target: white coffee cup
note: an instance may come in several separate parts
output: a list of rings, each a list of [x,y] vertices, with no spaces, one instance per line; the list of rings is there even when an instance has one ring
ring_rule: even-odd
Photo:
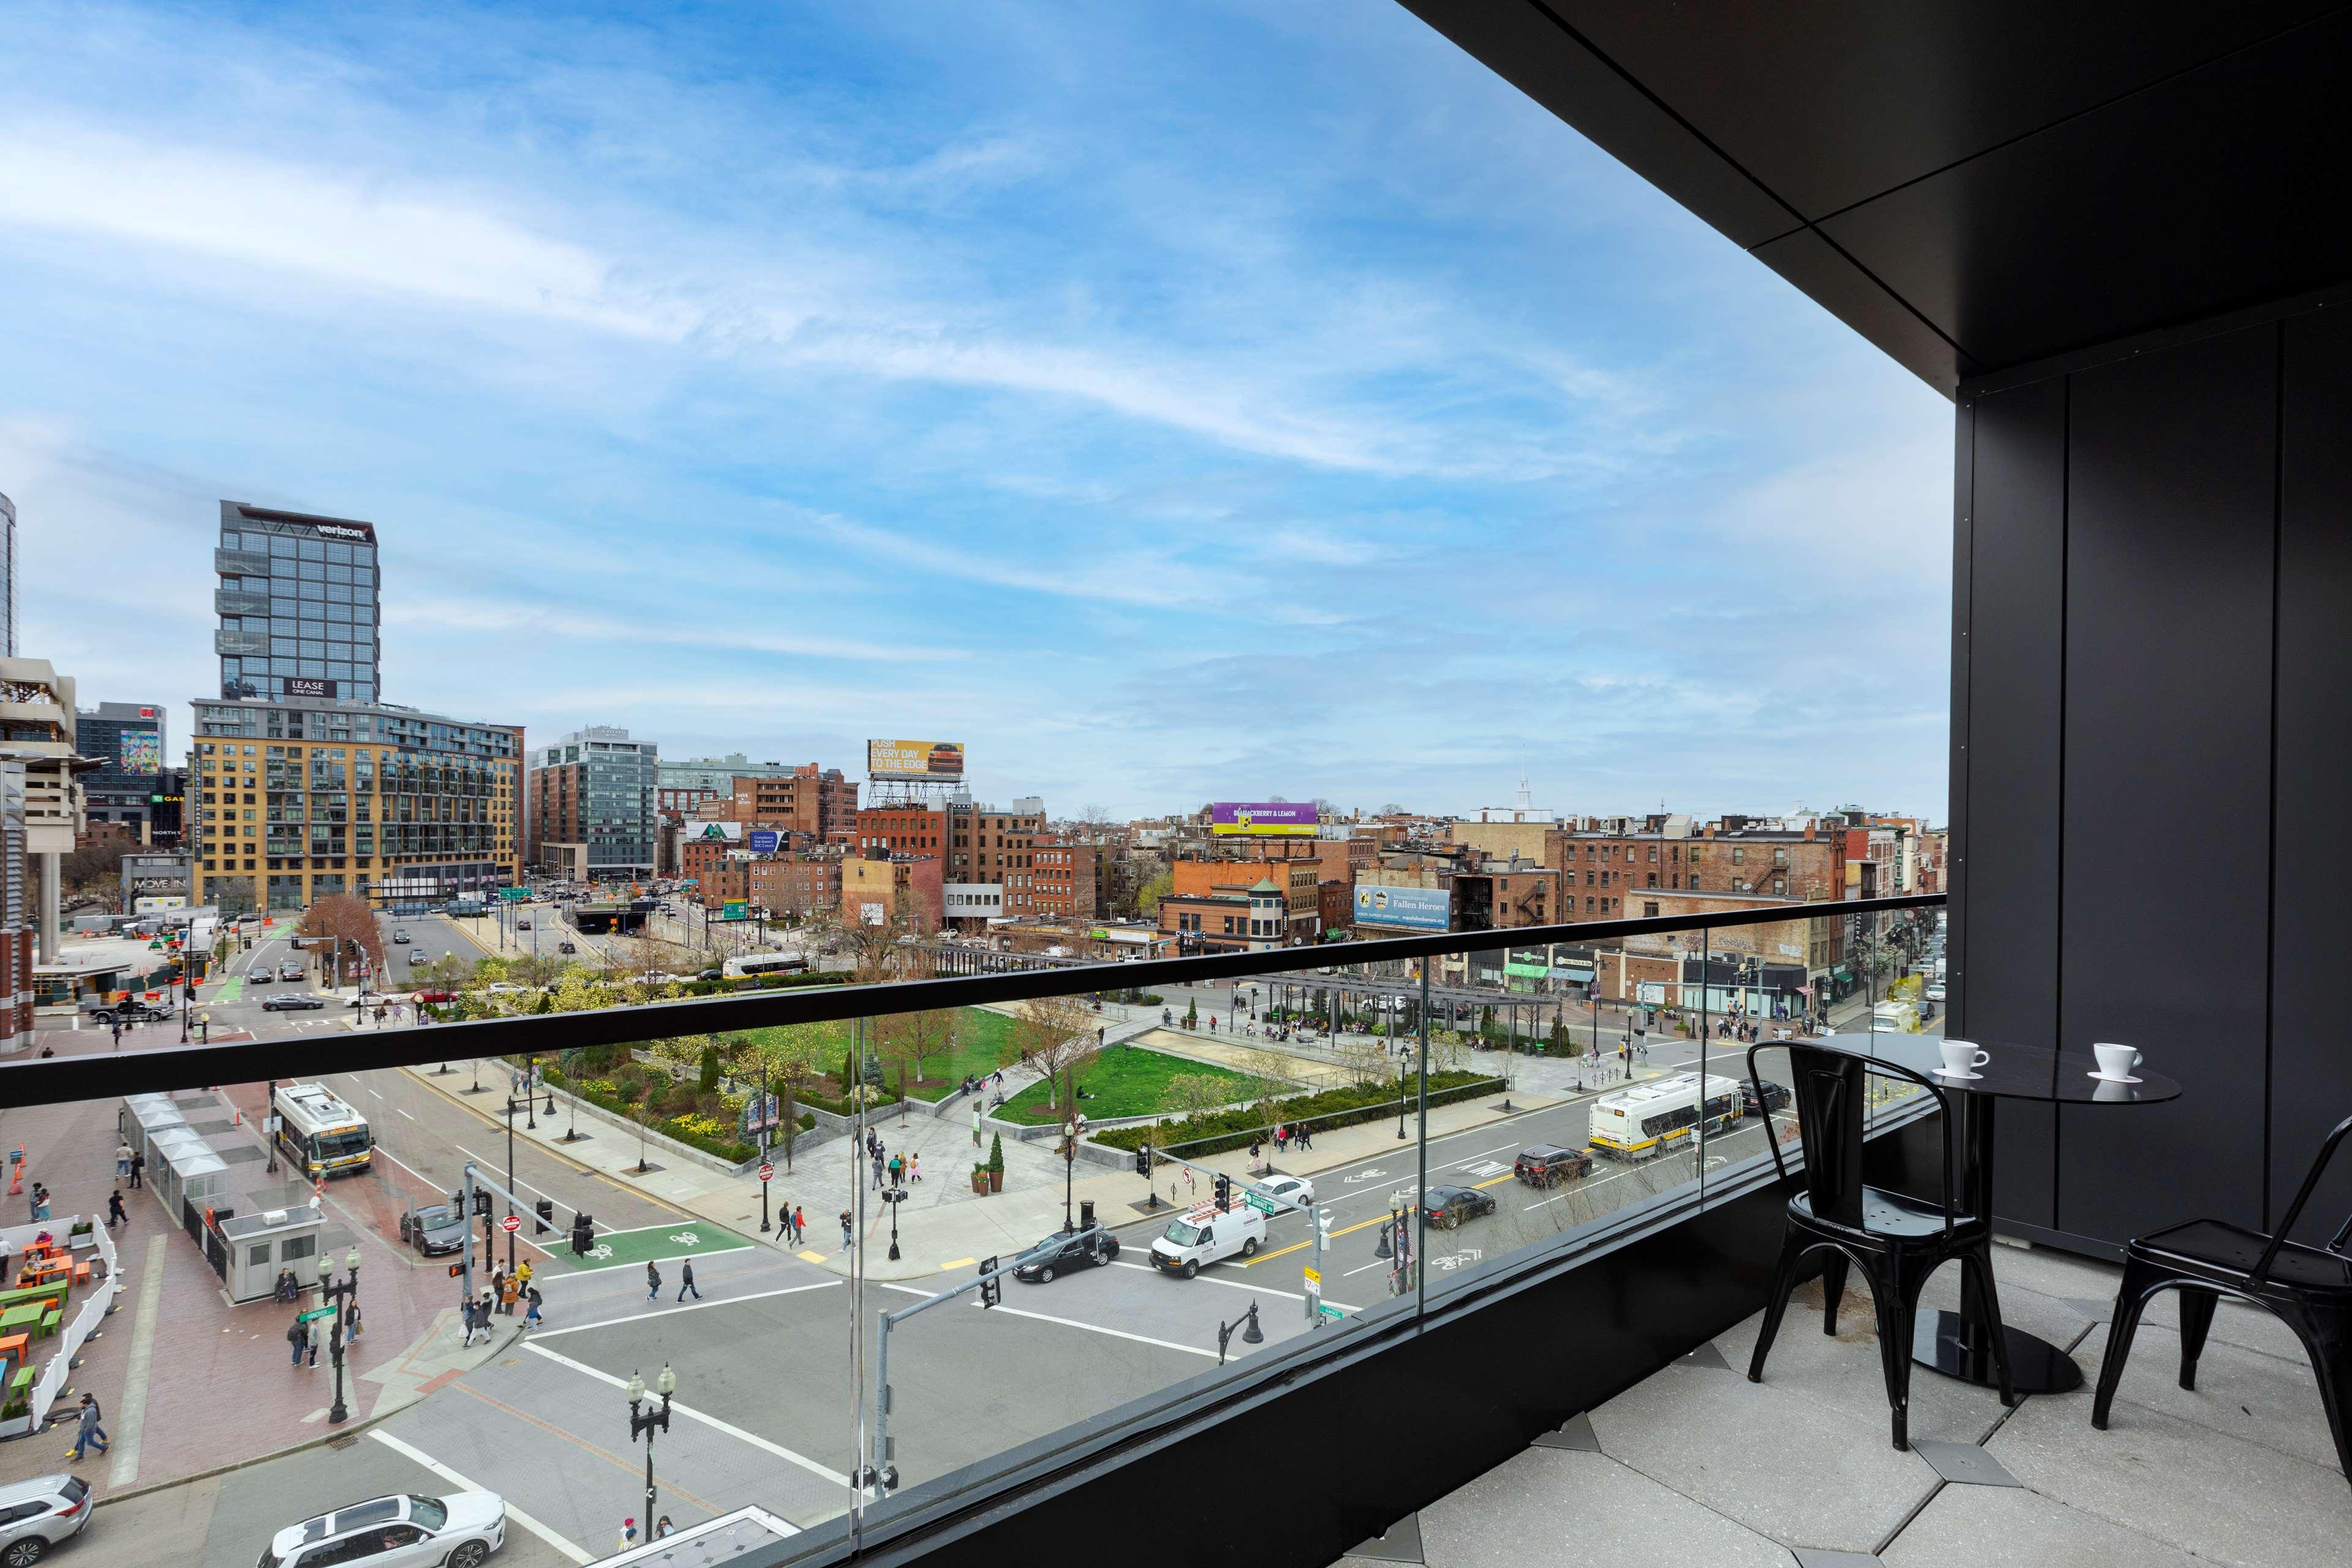
[[[1946,1040],[1939,1047],[1943,1062],[1942,1071],[1948,1075],[1958,1077],[1975,1076],[1974,1068],[1989,1061],[1989,1053],[1970,1042],[1963,1040]]]
[[[2122,1044],[2101,1043],[2094,1045],[2093,1051],[2097,1060],[2100,1076],[2112,1079],[2121,1079],[2128,1077],[2143,1059],[2142,1054],[2134,1047]]]

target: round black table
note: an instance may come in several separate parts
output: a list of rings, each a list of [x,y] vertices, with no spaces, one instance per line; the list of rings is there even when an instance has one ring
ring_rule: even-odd
[[[1937,1037],[1893,1033],[1824,1035],[1812,1043],[1864,1059],[1888,1062],[1920,1073],[1944,1093],[1948,1110],[1959,1118],[1953,1146],[1961,1169],[1954,1174],[1955,1194],[1971,1215],[1991,1215],[1995,1107],[2003,1100],[2079,1105],[2129,1105],[2164,1102],[2179,1097],[2180,1084],[2142,1065],[2132,1071],[2138,1083],[2120,1084],[2095,1079],[2096,1061],[2090,1050],[2059,1050],[1978,1039],[1974,1044],[1989,1056],[1971,1079],[1946,1075]],[[1918,1314],[1913,1342],[1913,1361],[1952,1377],[1988,1387],[1999,1386],[1990,1352],[1990,1331],[1969,1294],[1964,1291],[1962,1310]],[[2013,1388],[2018,1393],[2063,1393],[2081,1385],[2082,1371],[2061,1348],[2012,1326],[2004,1327]]]

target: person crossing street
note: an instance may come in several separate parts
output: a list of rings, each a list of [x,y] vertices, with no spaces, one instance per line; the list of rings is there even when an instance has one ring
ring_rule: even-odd
[[[657,1300],[662,1285],[662,1279],[659,1271],[655,1263],[649,1260],[646,1265],[646,1278],[648,1285],[648,1300]]]
[[[680,1285],[677,1300],[683,1302],[690,1292],[698,1300],[701,1300],[701,1294],[696,1285],[691,1259],[688,1258],[681,1261]]]

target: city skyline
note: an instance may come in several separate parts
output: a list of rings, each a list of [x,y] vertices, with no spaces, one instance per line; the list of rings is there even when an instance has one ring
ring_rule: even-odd
[[[740,752],[856,769],[869,735],[945,735],[970,744],[974,793],[1138,816],[1276,795],[1475,816],[1531,775],[1548,810],[1772,812],[1853,801],[1941,818],[1947,759],[1949,444],[1946,405],[1766,271],[1394,7],[1361,6],[1336,35],[1237,14],[1057,18],[1049,40],[1023,6],[846,20],[739,14],[715,28],[563,26],[549,16],[280,18],[238,30],[151,8],[18,8],[0,33],[50,64],[4,111],[19,156],[0,174],[1,284],[32,305],[0,414],[0,485],[20,507],[26,647],[69,659],[92,693],[163,690],[178,704],[214,688],[210,559],[219,498],[373,521],[383,531],[383,700],[521,723],[533,737],[618,723],[683,756]],[[135,593],[74,564],[94,537],[142,567]]]

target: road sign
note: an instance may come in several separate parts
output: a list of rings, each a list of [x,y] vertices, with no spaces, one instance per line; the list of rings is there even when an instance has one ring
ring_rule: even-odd
[[[763,1184],[771,1182],[774,1174],[773,1164],[764,1163],[758,1168],[758,1179]]]
[[[499,1219],[499,1227],[510,1235],[520,1230],[522,1221],[519,1215],[508,1215]]]
[[[1249,1205],[1271,1215],[1279,1212],[1279,1206],[1276,1201],[1255,1192],[1245,1192],[1244,1195]]]
[[[1320,1291],[1322,1281],[1319,1270],[1314,1267],[1308,1266],[1303,1268],[1304,1280],[1310,1291]]]
[[[1344,1315],[1340,1308],[1328,1303],[1318,1302],[1318,1310],[1323,1316],[1337,1321]]]
[[[336,1315],[338,1307],[330,1305],[300,1312],[298,1317],[298,1321],[306,1322]]]

